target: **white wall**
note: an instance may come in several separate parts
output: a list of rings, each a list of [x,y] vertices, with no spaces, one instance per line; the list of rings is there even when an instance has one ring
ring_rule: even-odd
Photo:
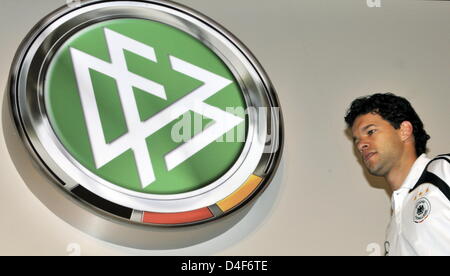
[[[49,211],[27,188],[12,163],[4,141],[0,140],[0,254],[68,255],[67,246],[72,243],[78,244],[83,255],[103,255],[139,254],[156,255],[189,254],[198,255],[370,255],[366,248],[373,243],[383,246],[384,233],[390,214],[389,195],[382,180],[368,177],[358,163],[350,140],[346,137],[343,117],[350,102],[356,97],[377,92],[393,92],[409,99],[423,120],[431,138],[429,145],[431,155],[450,152],[449,137],[450,95],[450,3],[439,1],[382,0],[381,8],[369,8],[364,0],[226,0],[178,0],[183,3],[213,18],[241,39],[253,52],[267,71],[278,92],[285,118],[286,142],[282,165],[274,183],[258,201],[250,212],[235,228],[212,240],[191,247],[178,250],[137,250],[120,247],[92,238],[69,225]],[[37,21],[51,11],[64,4],[65,0],[0,0],[0,36],[2,40],[0,55],[0,91],[5,87],[10,63],[21,40]]]

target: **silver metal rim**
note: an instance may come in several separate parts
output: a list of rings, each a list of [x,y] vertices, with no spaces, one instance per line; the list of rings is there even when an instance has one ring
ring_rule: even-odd
[[[258,109],[250,109],[248,116],[248,137],[241,155],[233,167],[217,181],[201,189],[183,194],[169,195],[153,195],[135,192],[119,187],[98,177],[78,163],[64,148],[54,133],[46,114],[44,100],[44,77],[52,56],[56,53],[58,46],[78,31],[101,21],[120,18],[137,18],[158,21],[181,30],[200,40],[221,58],[232,72],[244,93],[247,106],[256,108],[263,107],[269,108],[278,106],[274,92],[264,72],[243,45],[214,22],[184,7],[164,1],[116,1],[112,2],[88,1],[76,8],[64,8],[46,18],[40,26],[31,33],[21,49],[12,74],[12,103],[16,122],[20,122],[19,131],[23,133],[42,163],[64,184],[65,189],[70,190],[79,185],[109,201],[135,210],[168,213],[189,211],[212,205],[234,192],[253,174],[269,179],[277,164],[279,153],[264,153],[268,132],[278,140],[282,139],[280,131],[282,127],[276,113],[269,113],[269,119],[259,116]]]

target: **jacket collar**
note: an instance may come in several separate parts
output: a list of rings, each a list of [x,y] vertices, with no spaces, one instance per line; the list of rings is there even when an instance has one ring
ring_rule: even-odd
[[[426,166],[431,160],[425,154],[421,154],[416,160],[411,168],[407,177],[399,190],[407,189],[408,190],[412,189],[419,179],[423,172]]]

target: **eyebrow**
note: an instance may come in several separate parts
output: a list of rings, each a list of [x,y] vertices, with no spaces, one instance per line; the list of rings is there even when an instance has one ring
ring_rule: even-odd
[[[363,132],[370,128],[371,127],[375,127],[378,125],[374,124],[370,124],[366,126],[365,126],[362,128],[361,129],[362,133]],[[353,143],[355,143],[357,138],[353,136]]]
[[[361,129],[363,131],[364,131],[370,128],[371,127],[376,127],[376,125],[374,124],[370,124],[366,126]]]

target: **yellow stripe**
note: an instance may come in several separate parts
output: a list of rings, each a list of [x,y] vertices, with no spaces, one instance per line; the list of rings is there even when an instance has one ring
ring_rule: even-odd
[[[259,185],[262,181],[264,179],[260,177],[255,175],[251,175],[244,184],[240,187],[233,193],[224,199],[218,202],[217,204],[220,209],[224,212],[228,211],[242,202],[252,194],[252,193]]]

